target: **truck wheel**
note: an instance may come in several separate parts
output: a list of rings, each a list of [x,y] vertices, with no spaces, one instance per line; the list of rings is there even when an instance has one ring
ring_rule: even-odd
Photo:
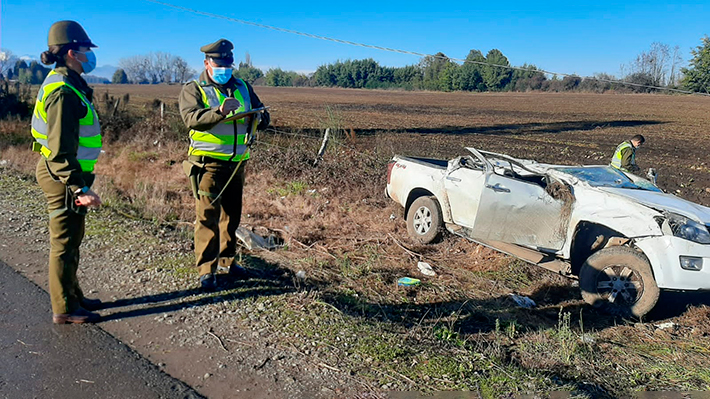
[[[635,317],[639,318],[651,311],[658,301],[660,291],[653,276],[650,264],[644,255],[628,247],[622,246],[617,246],[600,250],[589,257],[580,269],[579,281],[583,299],[588,303],[609,313],[625,317]]]
[[[438,202],[434,196],[423,196],[416,199],[410,207],[407,216],[407,229],[410,236],[416,241],[422,244],[427,244],[435,241],[439,236],[443,226],[442,214]]]

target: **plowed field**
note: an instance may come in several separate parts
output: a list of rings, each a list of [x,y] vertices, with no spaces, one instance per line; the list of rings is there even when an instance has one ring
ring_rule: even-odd
[[[607,164],[618,143],[636,134],[643,134],[648,142],[637,152],[637,162],[644,169],[657,168],[659,186],[667,191],[704,205],[710,205],[710,169],[708,131],[710,124],[710,98],[698,96],[678,96],[643,94],[536,93],[448,93],[312,88],[286,88],[256,87],[256,91],[264,103],[271,106],[273,125],[280,130],[311,132],[328,125],[334,118],[343,128],[355,130],[359,145],[375,146],[383,152],[445,158],[461,153],[466,145],[550,163],[573,164]],[[98,93],[108,90],[112,94],[130,93],[134,104],[160,98],[169,104],[177,102],[180,86],[97,86]]]

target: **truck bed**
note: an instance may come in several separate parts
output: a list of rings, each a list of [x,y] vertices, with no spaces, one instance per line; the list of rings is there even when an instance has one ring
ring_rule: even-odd
[[[421,164],[425,166],[434,167],[444,169],[448,168],[448,160],[444,160],[425,158],[412,157],[408,157],[398,156],[399,159],[405,160]]]

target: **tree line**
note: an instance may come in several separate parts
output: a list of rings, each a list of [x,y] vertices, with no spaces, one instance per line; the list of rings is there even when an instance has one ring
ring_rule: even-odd
[[[628,65],[623,66],[620,77],[604,73],[584,77],[573,75],[558,77],[541,71],[537,66],[528,64],[512,67],[507,57],[499,49],[492,49],[484,55],[480,50],[472,49],[461,64],[442,53],[423,57],[417,64],[400,67],[383,66],[373,59],[338,61],[318,67],[315,72],[308,75],[273,67],[265,72],[253,66],[249,54],[234,69],[233,75],[255,85],[279,86],[308,86],[379,89],[397,88],[411,90],[495,92],[508,91],[566,91],[577,90],[602,92],[607,90],[649,92],[662,88],[678,88],[696,92],[710,93],[710,38],[706,36],[701,39],[702,44],[691,50],[692,57],[687,66],[683,66],[683,58],[679,46],[672,47],[662,43],[653,43],[648,50],[640,52]],[[198,73],[182,57],[161,52],[122,58],[111,82],[116,84],[133,83],[145,84],[182,83],[196,78]],[[0,76],[25,83],[40,84],[49,70],[35,61],[29,63],[12,56],[12,52],[0,51]]]
[[[15,80],[27,84],[41,84],[51,70],[51,69],[45,67],[36,61],[32,61],[28,64],[25,60],[17,58],[10,50],[2,50],[0,53],[0,80]]]
[[[605,73],[598,73],[586,77],[571,75],[560,77],[543,72],[537,66],[529,64],[512,67],[507,57],[498,49],[489,50],[485,55],[479,50],[471,50],[463,63],[456,62],[441,52],[434,55],[423,57],[417,64],[400,67],[382,66],[372,59],[337,61],[333,63],[319,66],[315,72],[309,76],[279,69],[271,69],[265,73],[248,64],[241,64],[235,75],[252,83],[273,86],[309,86],[382,89],[395,88],[414,90],[494,92],[539,90],[544,91],[584,91],[603,92],[608,90],[640,92],[660,91],[664,88],[679,89],[710,94],[710,38],[705,36],[698,47],[691,50],[692,57],[686,66],[679,46],[672,47],[663,43],[653,42],[649,49],[641,52],[630,62],[622,67],[621,77]]]
[[[41,84],[52,69],[41,65],[37,60],[32,60],[28,63],[26,60],[17,58],[10,50],[0,50],[0,81],[5,80],[17,81],[24,84]],[[84,78],[88,83],[109,83],[107,79],[91,75],[85,75]]]

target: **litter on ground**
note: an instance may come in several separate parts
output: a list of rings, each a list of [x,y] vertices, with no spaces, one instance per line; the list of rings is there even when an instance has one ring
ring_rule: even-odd
[[[428,263],[419,261],[417,265],[421,273],[426,276],[436,276],[436,274],[432,268]]]
[[[510,294],[510,295],[513,300],[519,307],[526,308],[531,308],[536,307],[536,303],[531,299],[528,297],[518,295],[514,294]]]

